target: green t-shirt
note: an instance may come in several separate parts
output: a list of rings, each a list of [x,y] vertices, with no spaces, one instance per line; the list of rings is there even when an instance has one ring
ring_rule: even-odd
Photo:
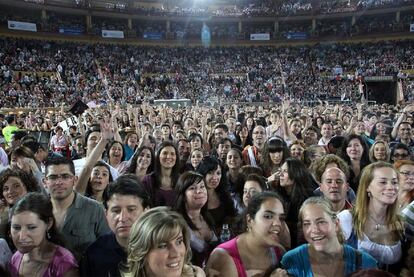
[[[12,125],[7,125],[9,126],[4,127],[2,130],[3,135],[7,143],[9,143],[11,139],[12,135],[13,132],[17,130],[19,130],[20,129],[16,126]]]

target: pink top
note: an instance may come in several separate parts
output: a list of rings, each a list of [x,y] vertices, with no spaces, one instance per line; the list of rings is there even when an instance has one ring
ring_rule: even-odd
[[[63,135],[59,136],[55,134],[55,135],[52,136],[50,141],[51,145],[55,148],[64,148],[68,147],[69,143],[69,142],[65,136],[65,135],[61,134]]]
[[[77,262],[72,253],[68,250],[58,245],[51,262],[50,263],[43,275],[43,277],[61,277],[67,272],[75,268],[79,268]],[[12,257],[9,267],[11,276],[14,277],[19,277],[19,270],[23,256],[21,252],[17,251]]]
[[[238,274],[239,277],[247,277],[247,274],[241,259],[240,254],[237,247],[237,241],[237,237],[233,239],[223,243],[216,247],[218,248],[226,250],[228,253],[232,258],[237,270]],[[282,257],[282,253],[281,249],[277,247],[273,247],[272,249],[271,247],[271,252],[272,265],[277,265]]]

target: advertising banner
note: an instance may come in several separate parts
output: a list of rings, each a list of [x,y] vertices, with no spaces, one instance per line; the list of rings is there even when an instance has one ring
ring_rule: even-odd
[[[82,28],[70,27],[60,27],[59,29],[59,33],[61,34],[76,35],[80,35],[84,33],[84,30]]]
[[[124,32],[123,31],[113,30],[102,30],[102,37],[105,38],[122,38],[123,40],[124,36]]]
[[[261,33],[257,34],[250,34],[250,40],[270,40],[270,34],[268,33]]]
[[[302,39],[306,39],[308,38],[308,34],[305,32],[287,32],[285,35],[286,38],[289,39],[299,40]]]
[[[144,32],[143,35],[143,39],[156,40],[161,40],[162,38],[162,33],[158,32]]]
[[[37,28],[35,23],[24,22],[18,21],[12,21],[8,20],[8,28],[14,30],[19,30],[28,31],[37,32]]]

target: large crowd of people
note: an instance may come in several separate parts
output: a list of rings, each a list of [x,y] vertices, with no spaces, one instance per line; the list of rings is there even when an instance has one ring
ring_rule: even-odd
[[[395,276],[414,277],[414,117],[413,44],[410,40],[347,44],[319,43],[312,46],[208,47],[164,47],[34,40],[0,37],[0,276],[70,277],[111,276],[231,276]],[[363,92],[366,78],[391,78],[401,89],[402,96],[396,104],[371,102]],[[352,28],[339,22],[318,28],[327,34],[361,31],[371,23],[370,33],[391,27],[386,20],[379,22],[362,19]],[[409,1],[373,0],[369,1],[331,1],[330,12],[342,12],[356,5],[357,9],[381,7]],[[290,1],[284,1],[277,11],[300,13],[312,10],[314,1]],[[259,14],[274,1],[246,2],[246,8]],[[199,28],[200,24],[183,24],[175,22],[169,27],[180,32]],[[215,35],[224,37],[235,33],[236,26],[230,24],[224,29],[211,29]],[[117,22],[102,19],[94,24],[96,33],[101,28],[117,28]],[[159,31],[157,23],[148,23],[135,25],[142,33],[148,28]],[[75,17],[61,18],[53,12],[51,16],[63,23],[77,21]],[[246,32],[252,28],[267,29],[266,24],[244,26]],[[292,24],[296,32],[304,32],[303,26]],[[329,7],[321,0],[321,13]]]
[[[133,5],[120,1],[117,3],[108,3],[104,6],[98,1],[96,2],[88,0],[77,0],[70,3],[65,2],[53,3],[56,5],[64,5],[81,8],[110,10],[118,12],[132,12],[136,14],[142,14],[150,16],[241,16],[245,17],[258,16],[273,16],[277,15],[284,16],[288,16],[300,14],[323,13],[339,13],[361,11],[361,10],[394,7],[404,5],[410,5],[414,2],[411,0],[359,0],[337,1],[323,0],[319,1],[305,0],[279,0],[275,1],[269,0],[249,0],[237,2],[231,2],[227,4],[217,5],[209,5],[209,3],[194,3],[186,0],[167,3],[156,3],[152,6],[150,5],[142,6]],[[39,0],[25,0],[23,1],[44,5],[49,3]]]
[[[202,22],[196,17],[227,16],[232,22],[217,22],[213,20],[207,20],[212,40],[250,40],[250,34],[265,33],[269,34],[271,40],[289,40],[298,35],[300,39],[331,37],[349,37],[380,33],[394,33],[409,32],[410,25],[413,21],[413,12],[409,9],[405,11],[377,13],[365,15],[367,9],[382,7],[408,5],[414,4],[411,0],[347,1],[321,1],[318,9],[312,6],[316,1],[306,0],[302,1],[260,1],[246,2],[239,7],[230,5],[216,7],[217,10],[210,10],[208,6],[202,8],[195,6],[188,8],[189,3],[183,1],[182,7],[165,8],[161,3],[154,3],[161,8],[146,8],[134,10],[133,14],[142,13],[148,17],[157,15],[157,20],[133,19],[129,26],[127,15],[115,16],[111,18],[93,15],[88,26],[84,15],[77,15],[51,10],[43,14],[38,10],[30,10],[8,7],[0,11],[0,26],[7,27],[7,21],[11,20],[35,23],[38,31],[63,35],[68,34],[102,36],[102,30],[114,30],[124,32],[124,36],[128,38],[173,40],[186,41],[190,39],[200,39],[202,31]],[[261,18],[257,21],[242,21],[242,28],[238,29],[239,20],[233,16],[268,17],[267,21]],[[333,13],[349,11],[345,17],[341,16],[330,18],[317,18],[318,13]],[[297,20],[287,20],[282,17],[287,15],[293,17],[297,16]],[[299,17],[304,13],[311,13],[311,17]],[[174,16],[174,18],[163,17],[162,15]],[[278,28],[274,27],[277,19]],[[312,22],[314,18],[316,25]]]
[[[347,276],[362,271],[396,277],[405,266],[404,277],[413,273],[406,256],[412,251],[414,199],[413,194],[414,104],[393,105],[358,103],[330,105],[321,101],[315,107],[284,100],[278,104],[271,102],[268,106],[238,105],[224,105],[219,109],[196,104],[177,108],[143,102],[139,105],[114,105],[108,96],[109,105],[98,105],[76,111],[64,108],[51,113],[41,109],[34,109],[26,114],[1,114],[0,179],[1,202],[0,233],[2,274],[13,276],[203,276],[248,276],[254,273],[263,276],[306,276],[310,274],[326,276]],[[37,134],[53,129],[50,138],[42,143]]]
[[[62,105],[71,105],[78,100],[88,103],[92,101],[97,105],[107,105],[109,98],[123,105],[162,99],[189,98],[193,103],[220,104],[235,102],[278,102],[286,98],[299,101],[313,101],[334,99],[351,100],[360,98],[359,84],[368,76],[391,76],[401,78],[406,99],[411,98],[413,88],[408,74],[401,74],[402,70],[412,69],[414,62],[411,54],[413,47],[410,41],[404,41],[350,44],[318,44],[313,46],[285,47],[276,48],[269,46],[254,47],[194,48],[153,47],[59,42],[50,42],[9,38],[1,38],[0,60],[2,65],[0,69],[0,106],[5,108],[20,107],[58,107]]]

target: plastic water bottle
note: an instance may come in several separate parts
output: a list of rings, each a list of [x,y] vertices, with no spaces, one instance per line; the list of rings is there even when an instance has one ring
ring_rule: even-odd
[[[223,224],[222,229],[220,235],[220,242],[222,242],[222,243],[227,241],[230,240],[231,236],[230,230],[228,224]]]

